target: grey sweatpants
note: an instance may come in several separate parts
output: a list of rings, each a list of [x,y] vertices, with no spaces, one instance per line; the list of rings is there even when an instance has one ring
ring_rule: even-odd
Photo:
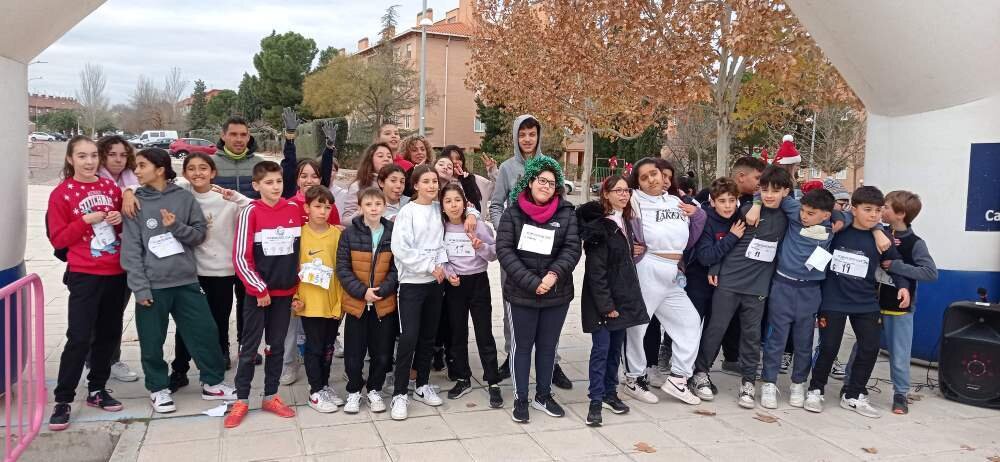
[[[744,381],[754,382],[760,359],[761,339],[761,323],[766,297],[733,292],[718,287],[713,294],[712,313],[708,324],[703,331],[699,352],[695,365],[695,372],[708,373],[714,361],[726,331],[733,316],[738,314],[740,318],[741,332],[739,347],[739,366]]]

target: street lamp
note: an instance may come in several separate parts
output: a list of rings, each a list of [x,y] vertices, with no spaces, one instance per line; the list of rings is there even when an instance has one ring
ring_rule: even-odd
[[[427,27],[433,24],[431,20],[426,17],[427,7],[427,0],[423,0],[422,18],[419,24],[421,28],[420,78],[419,87],[418,128],[419,136],[425,136],[425,120],[426,88],[426,33]]]
[[[809,179],[811,179],[813,175],[814,167],[813,160],[814,162],[814,149],[816,129],[816,114],[815,111],[813,116],[806,119],[806,123],[812,123],[812,132],[810,145],[809,168]]]

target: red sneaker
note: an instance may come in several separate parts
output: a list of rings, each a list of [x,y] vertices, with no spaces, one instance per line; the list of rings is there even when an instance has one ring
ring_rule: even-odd
[[[247,403],[241,400],[237,400],[231,407],[229,412],[224,421],[224,428],[234,428],[240,425],[248,411],[248,407]]]
[[[269,400],[262,401],[262,410],[274,413],[279,416],[285,418],[290,418],[296,415],[295,411],[281,400],[280,396],[276,395]]]

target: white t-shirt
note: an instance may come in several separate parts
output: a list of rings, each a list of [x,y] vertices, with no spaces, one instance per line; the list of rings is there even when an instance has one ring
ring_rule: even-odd
[[[633,208],[638,214],[641,220],[644,240],[648,251],[654,253],[671,253],[676,254],[683,253],[689,240],[689,228],[690,220],[679,207],[681,203],[679,198],[665,193],[659,196],[650,196],[639,190],[635,190],[632,197],[633,201]]]

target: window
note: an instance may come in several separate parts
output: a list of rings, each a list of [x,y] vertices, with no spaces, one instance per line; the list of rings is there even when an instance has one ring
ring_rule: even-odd
[[[477,133],[484,133],[486,128],[484,123],[481,121],[479,117],[476,117],[474,121],[474,132]]]
[[[822,173],[821,171],[814,168],[810,168],[809,171],[809,179],[821,178],[822,177]]]
[[[847,178],[847,171],[848,170],[844,169],[834,174],[835,179],[840,180],[846,180]]]
[[[408,61],[412,60],[412,45],[411,43],[407,43],[405,49],[405,59]]]
[[[407,129],[411,129],[412,115],[407,114],[405,115],[400,116],[400,122],[401,128]]]

